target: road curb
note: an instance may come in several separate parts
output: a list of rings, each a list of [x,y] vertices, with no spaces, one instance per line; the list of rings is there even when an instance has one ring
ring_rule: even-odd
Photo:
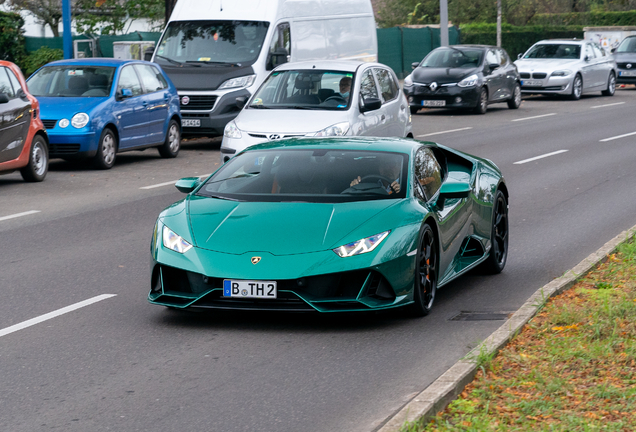
[[[560,293],[574,285],[580,277],[585,275],[595,268],[598,264],[607,260],[608,255],[615,251],[618,246],[636,234],[636,225],[631,228],[622,232],[586,258],[562,276],[553,280],[537,290],[502,326],[455,364],[424,390],[416,396],[399,411],[388,420],[377,432],[398,432],[406,422],[411,422],[420,419],[426,421],[441,411],[462,392],[465,386],[472,381],[478,367],[475,359],[496,353],[508,343],[543,306],[548,299]]]

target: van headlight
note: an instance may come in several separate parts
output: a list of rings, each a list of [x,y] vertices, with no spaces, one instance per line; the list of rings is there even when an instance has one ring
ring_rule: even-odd
[[[164,247],[179,253],[184,253],[191,249],[192,245],[174,232],[164,225],[162,232],[162,238]]]
[[[255,81],[256,75],[251,75],[234,78],[227,80],[220,85],[219,89],[228,89],[233,88],[248,87],[252,85]]]
[[[471,87],[476,85],[478,80],[478,76],[476,74],[470,75],[472,76],[467,77],[460,81],[457,85],[460,87]]]
[[[347,257],[367,253],[373,251],[388,235],[391,231],[387,231],[347,244],[334,249],[332,250],[341,257]]]
[[[76,128],[82,128],[86,126],[88,124],[89,120],[89,116],[85,113],[78,113],[73,116],[71,120],[71,125]]]
[[[237,126],[234,120],[228,123],[225,127],[224,132],[224,136],[228,138],[237,139],[238,139],[242,138],[242,134],[240,130]]]
[[[347,133],[350,127],[349,122],[342,122],[330,126],[320,131],[313,133],[307,134],[307,136],[318,137],[343,136]]]

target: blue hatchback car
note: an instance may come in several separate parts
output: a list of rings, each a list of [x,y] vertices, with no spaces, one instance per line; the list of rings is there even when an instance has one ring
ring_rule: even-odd
[[[97,169],[109,169],[114,165],[116,153],[150,147],[157,147],[162,157],[173,158],[179,153],[181,136],[181,118],[178,93],[171,81],[157,64],[143,61],[99,58],[54,61],[37,70],[27,81],[30,92],[39,100],[42,120],[48,132],[50,157],[69,159],[92,158]]]

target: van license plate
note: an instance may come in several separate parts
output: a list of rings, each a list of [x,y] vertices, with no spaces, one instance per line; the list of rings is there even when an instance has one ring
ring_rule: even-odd
[[[182,122],[183,127],[200,127],[200,119],[183,119]]]
[[[429,107],[444,107],[445,105],[445,100],[423,100],[422,102],[422,106]]]
[[[224,280],[223,297],[249,298],[277,299],[277,282],[275,281],[234,280]]]

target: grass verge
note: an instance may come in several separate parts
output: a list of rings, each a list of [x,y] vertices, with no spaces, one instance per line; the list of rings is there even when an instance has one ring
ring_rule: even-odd
[[[408,423],[401,428],[403,432],[460,431],[636,431],[636,244],[633,238],[620,246],[615,254],[570,289],[548,301],[546,305],[511,342],[492,359],[483,359],[474,381],[467,386],[459,398],[426,424]]]

